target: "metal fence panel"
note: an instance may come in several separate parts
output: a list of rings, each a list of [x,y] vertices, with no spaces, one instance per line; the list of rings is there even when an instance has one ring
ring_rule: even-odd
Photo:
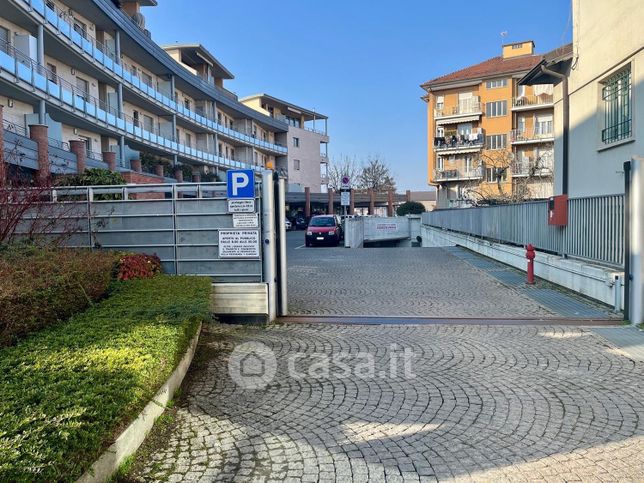
[[[573,198],[568,200],[569,217],[567,226],[561,227],[548,225],[548,203],[544,201],[530,202],[518,204],[458,209],[437,210],[423,214],[422,222],[426,225],[484,238],[489,240],[521,246],[531,243],[538,249],[566,256],[590,260],[614,266],[624,266],[624,196],[619,194],[593,197]]]
[[[46,237],[54,239],[57,233],[67,233],[64,244],[71,247],[86,247],[155,254],[161,258],[166,273],[211,276],[214,282],[263,282],[261,250],[259,259],[219,259],[218,230],[233,228],[233,215],[227,212],[226,183],[188,183],[184,184],[172,184],[125,186],[56,188],[51,193],[54,203],[50,203],[47,210],[28,215],[44,217],[55,221],[55,226],[48,230]],[[261,213],[261,183],[256,184],[255,213]],[[27,219],[20,225],[19,233],[28,233],[31,221]],[[258,214],[258,228],[261,240],[261,218]]]

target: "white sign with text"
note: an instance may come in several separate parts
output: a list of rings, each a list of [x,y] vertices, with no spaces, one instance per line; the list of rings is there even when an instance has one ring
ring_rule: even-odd
[[[260,239],[259,230],[227,229],[229,230],[219,230],[219,258],[244,259],[260,259]]]
[[[255,199],[228,199],[228,213],[255,213]]]
[[[258,228],[259,225],[258,220],[258,215],[255,213],[233,213],[233,228]]]

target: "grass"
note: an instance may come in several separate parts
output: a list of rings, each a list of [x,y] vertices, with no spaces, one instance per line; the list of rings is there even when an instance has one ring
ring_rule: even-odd
[[[158,276],[154,278],[119,283],[110,297],[66,322],[49,327],[21,341],[16,346],[0,349],[0,481],[73,481],[83,474],[91,464],[148,402],[171,373],[183,355],[200,322],[206,320],[209,315],[210,280],[205,278]]]

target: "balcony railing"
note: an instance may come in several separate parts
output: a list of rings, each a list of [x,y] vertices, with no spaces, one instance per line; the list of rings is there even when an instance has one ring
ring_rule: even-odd
[[[512,104],[513,108],[527,108],[552,105],[554,99],[552,94],[542,94],[538,96],[525,96],[517,97],[513,98]]]
[[[434,111],[434,117],[437,118],[454,116],[470,114],[481,113],[481,106],[480,97],[474,97],[464,100],[459,100],[456,106],[436,108]]]
[[[270,143],[255,139],[248,135],[225,127],[214,120],[203,116],[179,104],[132,74],[116,61],[113,52],[105,52],[106,46],[82,33],[77,32],[69,22],[48,7],[43,0],[22,0],[28,7],[29,11],[37,12],[52,26],[60,33],[59,37],[81,51],[115,75],[129,87],[135,90],[146,98],[158,103],[194,123],[207,128],[231,139],[240,141],[281,154],[287,154],[287,148],[278,144]],[[222,92],[229,97],[236,100],[236,96],[228,91],[214,86],[218,92]]]
[[[9,45],[0,43],[0,69],[6,71],[18,82],[25,82],[31,87],[30,91],[43,98],[55,99],[59,102],[61,107],[73,113],[80,113],[86,118],[90,118],[94,122],[101,123],[119,134],[124,133],[127,137],[144,143],[165,151],[193,158],[197,161],[206,164],[240,168],[255,168],[244,163],[224,158],[213,153],[204,152],[187,146],[165,137],[154,126],[151,131],[141,128],[138,121],[128,116],[119,117],[115,109],[59,77]]]
[[[25,137],[29,137],[29,132],[26,126],[21,123],[13,121],[7,119],[3,119],[3,126],[4,130],[9,131],[14,133]]]
[[[470,180],[481,179],[483,175],[482,168],[463,169],[439,170],[434,170],[434,178],[436,181],[459,180]]]
[[[553,130],[551,125],[546,127],[537,128],[530,130],[515,129],[510,132],[510,136],[511,142],[529,142],[548,141],[552,141],[554,134]]]
[[[485,136],[481,129],[481,131],[462,135],[454,135],[442,137],[434,137],[434,150],[437,152],[449,150],[480,148],[484,145],[485,140]]]

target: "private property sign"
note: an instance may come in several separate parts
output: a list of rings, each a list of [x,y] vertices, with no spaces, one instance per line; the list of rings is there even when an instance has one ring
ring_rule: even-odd
[[[234,259],[260,259],[260,241],[259,230],[245,229],[223,229],[219,231],[219,258]]]

